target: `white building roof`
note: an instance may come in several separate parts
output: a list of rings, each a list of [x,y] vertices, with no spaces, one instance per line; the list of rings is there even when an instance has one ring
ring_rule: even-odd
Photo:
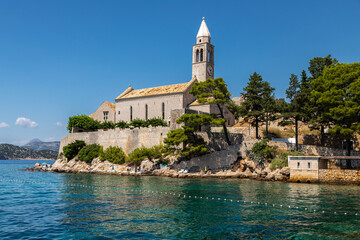
[[[204,16],[198,32],[197,37],[197,38],[200,37],[211,37],[210,33],[205,21],[205,20]]]

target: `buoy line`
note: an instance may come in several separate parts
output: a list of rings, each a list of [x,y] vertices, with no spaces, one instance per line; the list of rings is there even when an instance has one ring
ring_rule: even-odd
[[[349,216],[354,216],[358,217],[360,214],[358,213],[353,213],[337,211],[332,212],[328,211],[327,212],[323,211],[318,211],[315,209],[311,209],[308,207],[300,207],[292,205],[280,204],[276,204],[264,202],[252,201],[237,200],[224,198],[204,196],[199,196],[182,194],[171,192],[158,191],[154,190],[130,189],[121,188],[114,186],[93,186],[81,184],[75,184],[59,183],[63,186],[75,187],[93,189],[109,189],[118,190],[129,193],[152,193],[156,194],[172,196],[177,197],[181,199],[192,199],[209,200],[238,203],[244,205],[255,206],[270,207],[284,209],[292,209],[301,211],[302,210],[311,213],[316,213],[340,215]],[[58,183],[48,183],[32,181],[27,181],[15,179],[10,180],[4,179],[0,179],[0,182],[7,182],[26,183],[30,184],[53,185],[60,184]]]

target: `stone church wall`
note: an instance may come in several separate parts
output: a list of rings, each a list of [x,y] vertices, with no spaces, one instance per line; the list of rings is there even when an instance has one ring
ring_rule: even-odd
[[[76,140],[83,140],[87,144],[92,144],[96,143],[103,146],[105,150],[110,146],[118,146],[122,148],[126,154],[132,152],[133,150],[142,146],[149,147],[163,143],[163,140],[166,136],[170,129],[169,127],[158,127],[154,128],[127,129],[116,129],[100,130],[92,132],[85,132],[71,133],[62,139],[60,145],[59,153],[61,153],[64,146]]]

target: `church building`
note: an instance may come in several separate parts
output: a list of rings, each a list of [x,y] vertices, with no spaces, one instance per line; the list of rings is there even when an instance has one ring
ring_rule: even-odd
[[[105,102],[90,116],[99,121],[112,121],[116,122],[120,121],[124,121],[128,122],[134,119],[141,119],[146,120],[150,118],[158,117],[163,119],[170,125],[174,126],[179,114],[188,113],[220,114],[216,105],[202,104],[198,103],[195,97],[189,93],[193,84],[198,81],[201,82],[209,78],[214,79],[214,47],[211,43],[211,35],[203,17],[200,28],[196,37],[196,44],[193,45],[192,68],[192,79],[188,82],[177,84],[141,89],[134,89],[130,86],[115,99],[115,104],[112,106],[110,102]],[[225,106],[223,110],[226,121],[226,126],[232,126],[235,124],[235,118]]]

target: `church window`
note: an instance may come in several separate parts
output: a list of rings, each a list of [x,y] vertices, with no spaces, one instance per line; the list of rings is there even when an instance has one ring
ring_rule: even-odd
[[[134,120],[133,119],[133,109],[131,105],[130,107],[130,121]]]
[[[201,39],[199,39],[199,43],[201,43]]]
[[[200,52],[200,62],[203,61],[203,49],[201,49]]]
[[[120,115],[120,111],[118,111],[118,115]]]
[[[165,104],[163,101],[162,106],[162,119],[165,119]]]
[[[208,52],[208,56],[207,61],[210,62],[211,62],[211,56],[210,52]]]
[[[148,120],[148,106],[146,103],[145,108],[145,120]]]
[[[108,118],[109,112],[108,111],[104,111],[103,113],[104,117],[103,117],[105,121],[109,119]]]
[[[199,62],[200,61],[200,57],[199,50],[197,50],[196,53],[196,62]]]

